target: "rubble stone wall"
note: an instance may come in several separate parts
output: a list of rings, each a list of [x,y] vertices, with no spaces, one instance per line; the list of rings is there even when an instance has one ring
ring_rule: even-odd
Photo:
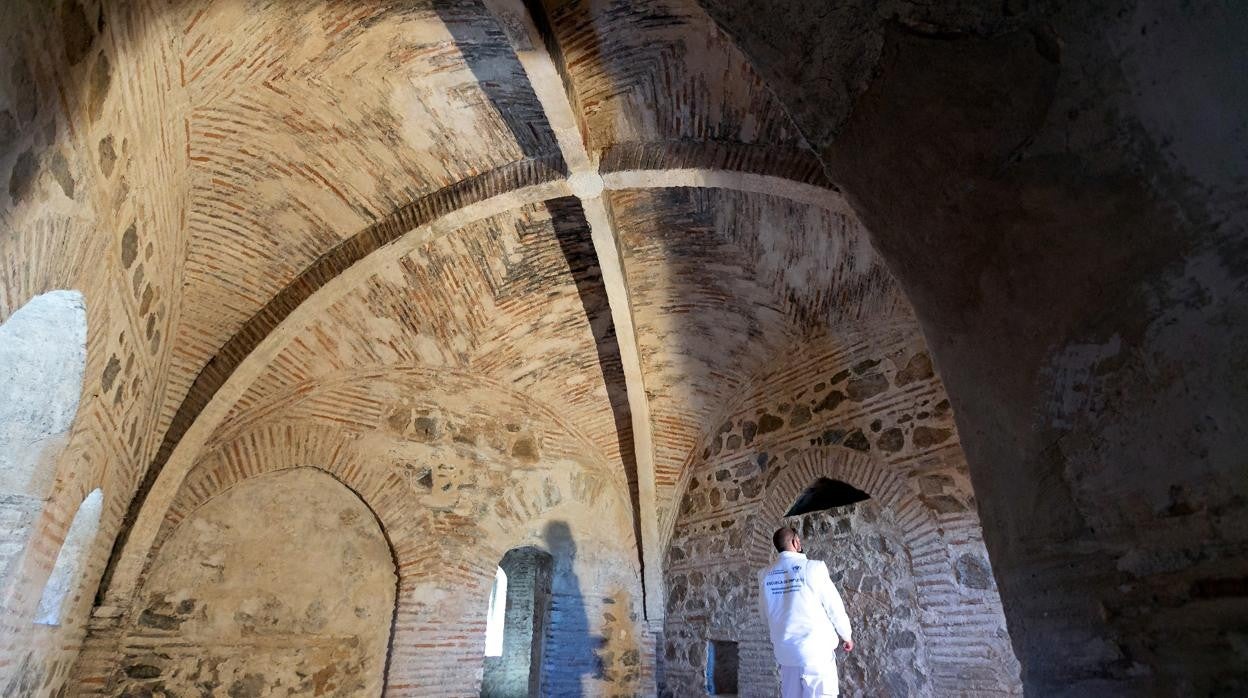
[[[820,477],[843,481],[872,496],[846,513],[813,513],[801,518],[802,528],[815,534],[811,553],[829,554],[856,631],[862,640],[848,664],[841,652],[842,688],[849,695],[1007,695],[1020,693],[1019,674],[980,530],[973,493],[947,400],[919,335],[912,326],[863,327],[841,339],[814,340],[792,351],[785,369],[758,379],[692,459],[666,557],[667,607],[663,654],[664,692],[669,695],[704,695],[705,647],[709,639],[739,641],[741,695],[772,695],[778,691],[778,674],[765,628],[757,615],[756,572],[775,559],[770,537],[796,499]]]
[[[160,551],[140,598],[142,607],[135,628],[128,634],[117,671],[117,693],[130,696],[210,694],[225,693],[232,696],[291,695],[351,696],[381,693],[396,592],[396,575],[392,553],[373,514],[358,497],[323,471],[297,467],[246,480],[214,498],[181,523]]]

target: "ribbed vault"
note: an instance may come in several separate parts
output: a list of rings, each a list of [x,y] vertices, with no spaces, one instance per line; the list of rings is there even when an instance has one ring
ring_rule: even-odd
[[[501,1],[483,6],[383,6],[346,15],[327,10],[285,11],[279,21],[215,4],[186,15],[188,160],[191,171],[182,323],[178,326],[170,377],[190,375],[203,357],[127,513],[101,592],[106,592],[148,495],[184,436],[247,357],[299,307],[344,273],[363,281],[376,265],[356,266],[383,247],[422,231],[455,239],[440,268],[491,253],[456,227],[482,213],[545,202],[565,191],[562,178],[592,171],[610,187],[710,187],[741,190],[740,197],[812,202],[802,210],[833,209],[853,227],[852,216],[822,178],[782,110],[754,77],[722,88],[723,77],[706,73],[708,54],[749,71],[697,7],[633,6],[622,24],[618,11],[544,10]],[[607,283],[581,293],[593,329],[593,346],[562,345],[572,360],[554,355],[520,369],[542,380],[556,371],[581,385],[600,385],[602,396],[586,388],[570,408],[584,411],[631,481],[644,555],[657,575],[657,535],[693,433],[673,431],[655,439],[647,416],[638,435],[630,411],[647,410],[654,394],[641,383],[640,337],[617,342],[616,329],[633,318],[624,262],[606,266]],[[430,350],[429,336],[450,333],[461,318],[436,317],[467,300],[457,297],[432,313],[378,296],[315,301],[314,306],[342,317],[378,317],[391,328],[282,328],[283,333],[355,334],[364,354],[404,345]],[[607,249],[627,250],[611,226],[613,197],[591,196],[562,214],[563,224],[591,230],[596,220]],[[718,97],[661,104],[649,97],[661,79]],[[345,85],[344,74],[385,73],[386,79],[347,97],[316,85]],[[609,22],[614,29],[600,62],[586,60],[587,36]],[[640,45],[662,41],[661,61],[623,72]],[[225,421],[267,389],[265,377],[242,396],[239,408],[218,404]],[[261,43],[266,61],[247,70],[225,71],[216,66],[256,54]],[[770,255],[773,265],[809,251],[753,248],[750,256]],[[466,350],[443,341],[438,351],[416,358],[440,363]],[[287,365],[289,352],[271,355],[274,376],[304,375]],[[857,236],[854,260],[866,274],[875,257]],[[249,26],[247,42],[222,41],[222,26]],[[378,356],[332,357],[335,351],[305,361],[372,363]],[[793,212],[746,210],[742,218],[779,217]],[[600,253],[565,263],[597,268]],[[746,294],[742,309],[777,299]],[[531,380],[534,385],[556,390],[561,381]],[[654,463],[659,449],[667,453],[660,473]],[[392,319],[420,316],[415,328]],[[388,175],[370,183],[359,178],[380,172]],[[254,148],[236,146],[250,138],[263,142]],[[495,338],[513,352],[519,341]],[[531,357],[510,356],[516,367]],[[357,303],[375,306],[362,316]],[[399,283],[421,284],[410,274]],[[359,281],[343,281],[336,294]]]
[[[1237,92],[1212,69],[1181,70],[1166,55],[1217,53],[1181,30],[1190,23],[1233,45],[1232,14],[1186,8],[1178,18],[1122,1],[1047,11],[1013,3],[788,3],[727,0],[371,0],[364,2],[17,0],[0,6],[0,322],[49,291],[80,293],[86,316],[85,365],[74,425],[38,445],[31,482],[50,483],[12,512],[0,585],[0,692],[114,692],[167,675],[154,646],[176,640],[180,601],[143,597],[170,540],[204,542],[185,528],[235,515],[274,472],[320,469],[353,491],[378,520],[397,561],[395,635],[408,643],[387,658],[385,690],[398,695],[461,695],[477,686],[479,610],[441,572],[463,572],[466,594],[484,593],[504,551],[533,544],[551,553],[565,656],[547,653],[546,692],[647,692],[667,661],[669,685],[698,689],[707,641],[740,641],[751,599],[740,552],[770,522],[769,487],[818,453],[836,461],[848,448],[922,504],[923,549],[954,551],[914,563],[943,613],[969,613],[957,632],[922,645],[938,650],[930,685],[955,692],[969,675],[986,694],[1021,690],[1001,606],[1012,602],[1013,643],[1039,691],[1139,688],[1154,669],[1172,691],[1238,688],[1210,671],[1189,684],[1170,675],[1189,658],[1156,647],[1154,603],[1206,610],[1180,632],[1207,639],[1221,666],[1238,652],[1214,618],[1242,592],[1242,570],[1221,574],[1218,561],[1244,559],[1238,462],[1239,386],[1201,361],[1240,354],[1242,132],[1209,115],[1243,112],[1215,102],[1188,121],[1174,107]],[[30,622],[84,496],[100,491],[99,533],[74,565],[84,571],[62,605],[63,627]],[[1156,524],[1163,552],[1143,554],[1135,532]],[[480,560],[444,542],[461,532],[486,553]],[[1174,134],[1178,129],[1221,137],[1216,147]]]

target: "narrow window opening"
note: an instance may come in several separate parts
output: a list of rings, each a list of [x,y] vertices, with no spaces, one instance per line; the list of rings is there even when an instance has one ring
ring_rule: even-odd
[[[532,546],[509,550],[499,564],[487,611],[486,646],[481,697],[496,698],[541,695],[540,680],[544,639],[550,613],[553,558],[547,553]],[[501,615],[501,631],[493,635],[491,620],[497,614]]]
[[[789,517],[841,507],[867,500],[871,497],[866,493],[844,482],[827,478],[820,478],[801,494],[784,517]]]
[[[507,588],[507,576],[501,567],[497,567],[495,578],[488,601],[485,652],[485,657],[498,657],[502,656],[506,608]]]
[[[41,595],[34,622],[43,625],[60,625],[65,603],[72,591],[79,587],[87,558],[99,524],[103,500],[102,490],[96,488],[81,503],[69,529]]]
[[[738,693],[739,664],[738,659],[738,643],[733,641],[711,640],[707,644],[706,689],[708,694],[732,696]]]

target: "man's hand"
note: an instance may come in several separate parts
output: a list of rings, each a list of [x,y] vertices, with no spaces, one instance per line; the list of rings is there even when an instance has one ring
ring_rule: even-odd
[[[846,640],[843,644],[843,649],[847,652],[852,652],[854,647],[854,643],[850,640]]]

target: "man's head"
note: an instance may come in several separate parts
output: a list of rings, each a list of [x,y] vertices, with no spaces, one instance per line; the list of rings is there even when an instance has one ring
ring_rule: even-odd
[[[802,552],[801,542],[796,531],[792,528],[788,527],[782,527],[773,533],[773,544],[778,552],[792,551],[793,552]]]

